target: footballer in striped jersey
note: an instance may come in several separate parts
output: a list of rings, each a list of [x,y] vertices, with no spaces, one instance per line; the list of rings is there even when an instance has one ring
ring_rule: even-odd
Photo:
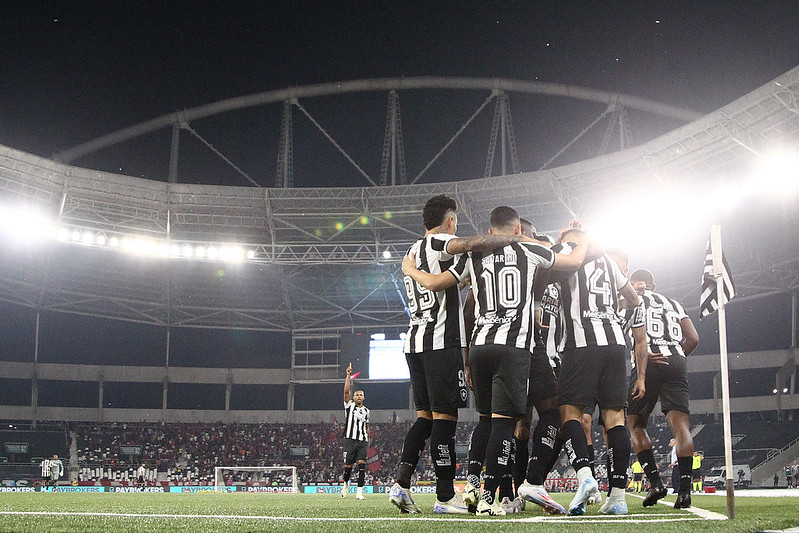
[[[420,512],[410,496],[410,481],[428,437],[437,481],[436,487],[437,499],[433,509],[437,513],[463,513],[468,512],[453,488],[456,465],[455,446],[455,432],[459,408],[465,408],[468,394],[464,360],[466,341],[460,295],[455,282],[463,277],[466,266],[465,252],[473,250],[491,250],[523,239],[518,236],[499,236],[481,235],[464,238],[457,238],[457,203],[445,194],[429,198],[423,209],[424,237],[412,245],[407,255],[414,267],[427,273],[441,275],[450,282],[440,287],[424,287],[409,277],[404,278],[410,321],[406,338],[405,351],[418,418],[406,434],[395,484],[390,490],[389,499],[403,514]]]
[[[675,447],[680,471],[679,488],[675,487],[678,497],[674,507],[685,508],[690,506],[691,474],[694,446],[690,431],[689,408],[689,394],[687,378],[687,357],[698,345],[699,338],[693,323],[680,303],[654,291],[656,287],[652,273],[644,268],[631,273],[630,281],[641,298],[641,304],[634,309],[626,311],[626,318],[633,323],[643,323],[646,334],[646,357],[640,359],[637,352],[634,361],[634,368],[630,378],[628,402],[628,422],[633,446],[652,486],[642,505],[651,506],[666,495],[666,490],[660,478],[652,449],[652,442],[647,432],[648,420],[658,400],[676,441]],[[644,375],[644,395],[637,398],[633,393],[642,374],[635,369],[643,364],[646,368]]]
[[[578,477],[578,490],[569,507],[569,514],[575,515],[584,514],[587,501],[598,493],[598,485],[591,472],[587,441],[581,421],[584,409],[595,401],[599,406],[607,436],[610,470],[608,474],[611,493],[599,511],[604,514],[628,514],[624,495],[630,451],[630,437],[625,426],[626,386],[626,342],[617,311],[620,294],[631,307],[639,304],[637,295],[616,261],[605,253],[588,259],[575,273],[560,279],[562,307],[565,325],[562,360],[559,376],[559,394],[563,437],[566,441],[566,449]],[[583,232],[573,226],[561,235],[561,241],[572,241]],[[642,327],[637,327],[634,333],[640,337]]]
[[[527,382],[534,332],[533,284],[538,269],[574,270],[583,262],[587,247],[587,239],[577,239],[584,241],[568,255],[557,255],[538,243],[530,242],[513,243],[489,252],[474,250],[469,253],[468,272],[475,295],[475,324],[469,352],[469,365],[475,393],[475,402],[482,419],[472,436],[470,455],[485,450],[483,485],[477,509],[479,515],[489,516],[505,513],[495,500],[495,493],[509,459],[516,418],[525,412]],[[445,274],[436,275],[418,270],[411,261],[403,261],[403,272],[430,290],[456,284],[466,273],[451,268],[449,277]],[[502,205],[491,212],[491,236],[521,236],[520,218],[514,209]],[[481,430],[487,425],[490,431]]]
[[[351,394],[352,363],[350,363],[346,370],[343,399],[346,417],[344,431],[344,447],[346,453],[341,497],[346,497],[349,489],[349,482],[353,466],[357,461],[358,473],[356,500],[364,500],[363,489],[365,478],[365,464],[367,456],[369,437],[369,421],[370,411],[364,404],[365,397],[363,390],[357,390]]]

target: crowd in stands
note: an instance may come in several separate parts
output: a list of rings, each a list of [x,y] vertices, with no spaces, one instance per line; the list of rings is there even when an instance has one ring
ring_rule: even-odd
[[[148,482],[169,482],[175,484],[214,484],[214,466],[296,466],[300,484],[340,483],[343,463],[342,428],[339,423],[299,424],[145,423],[101,423],[79,422],[50,424],[49,431],[58,430],[67,436],[74,436],[74,451],[64,455],[65,463],[77,467],[79,481],[132,482],[138,477],[136,471],[143,462],[146,466]],[[394,480],[404,438],[411,422],[392,422],[372,425],[366,483],[390,485]],[[782,440],[796,438],[797,431],[792,424],[767,423],[755,421],[747,424],[758,426],[747,433],[753,444],[762,445],[762,434],[774,438],[777,432],[787,433]],[[650,430],[657,458],[668,465],[670,431],[664,423],[654,423]],[[458,478],[465,478],[465,451],[475,424],[462,422],[457,425],[456,444],[460,447]],[[700,428],[696,440],[698,449],[712,452],[719,438],[714,438],[720,424],[709,424]],[[416,482],[434,481],[434,471],[430,460],[429,451],[425,451],[416,472]],[[595,430],[597,476],[603,479],[605,462],[601,434]],[[574,474],[563,455],[550,477],[569,477]],[[122,452],[125,446],[141,447],[141,455],[130,455]]]
[[[141,464],[146,464],[148,482],[165,481],[178,484],[214,484],[214,466],[296,466],[300,483],[340,483],[343,463],[342,429],[339,423],[301,424],[116,423],[78,423],[58,424],[69,435],[74,435],[78,473],[79,481],[110,481],[133,482],[137,477],[136,471]],[[405,434],[411,422],[372,424],[367,482],[378,484],[393,484]],[[425,452],[416,473],[417,482],[434,481],[434,473],[429,454]],[[460,423],[455,442],[465,448],[475,424]],[[141,455],[130,455],[122,452],[126,446],[141,446]],[[458,475],[465,478],[465,454],[461,454]],[[567,466],[560,465],[561,472]]]

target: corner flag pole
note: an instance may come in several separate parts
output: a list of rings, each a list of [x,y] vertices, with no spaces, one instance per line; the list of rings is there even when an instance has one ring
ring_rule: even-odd
[[[713,272],[716,282],[717,297],[719,304],[718,312],[719,328],[720,366],[722,398],[724,439],[726,482],[727,508],[728,518],[733,519],[735,515],[734,504],[734,488],[730,412],[729,378],[725,303],[722,296],[724,292],[723,281],[723,272],[721,230],[721,225],[713,225],[711,229],[711,245],[713,264]]]

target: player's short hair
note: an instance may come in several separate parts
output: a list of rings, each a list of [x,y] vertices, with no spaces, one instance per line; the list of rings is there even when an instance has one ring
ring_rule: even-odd
[[[533,238],[536,238],[536,229],[534,225],[528,220],[524,218],[519,218],[523,235]]]
[[[558,237],[557,242],[559,243],[564,241],[565,240],[565,236],[571,233],[578,234],[583,234],[586,232],[579,228],[567,228],[563,230],[562,229]]]
[[[606,254],[617,257],[621,259],[626,263],[629,263],[629,259],[628,255],[625,251],[620,248],[606,248]]]
[[[653,273],[646,269],[639,269],[630,274],[630,282],[635,282],[642,281],[649,287],[653,287],[655,283]]]
[[[431,230],[443,224],[446,215],[448,211],[457,212],[457,204],[455,200],[445,195],[437,195],[430,198],[426,203],[422,212],[424,226],[426,230]]]
[[[493,209],[490,214],[490,223],[492,228],[499,228],[511,226],[514,226],[520,223],[520,218],[516,210],[508,206],[500,206]]]

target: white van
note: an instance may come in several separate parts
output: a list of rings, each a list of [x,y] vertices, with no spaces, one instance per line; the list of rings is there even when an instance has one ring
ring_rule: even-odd
[[[751,474],[751,469],[748,464],[732,465],[733,479],[735,488],[748,488],[751,484],[752,479]],[[719,466],[711,469],[708,475],[704,477],[704,485],[714,486],[718,489],[726,489],[726,470],[724,466]]]

